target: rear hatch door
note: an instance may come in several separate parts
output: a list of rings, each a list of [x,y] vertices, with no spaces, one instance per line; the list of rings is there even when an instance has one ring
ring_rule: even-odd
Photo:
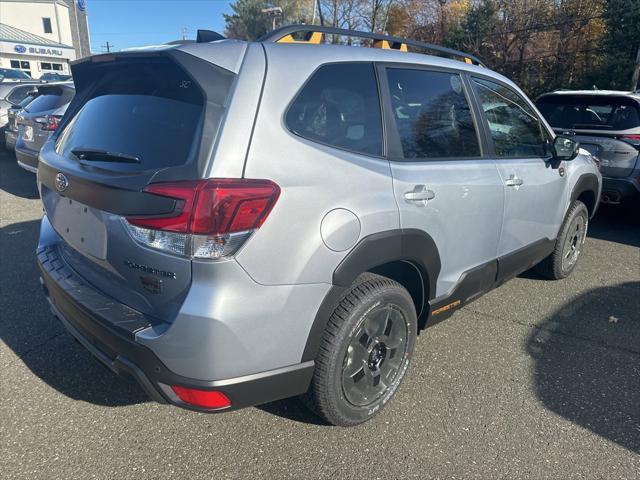
[[[77,93],[52,140],[41,151],[38,176],[42,198],[50,223],[64,241],[61,248],[64,258],[74,270],[97,289],[118,301],[159,320],[170,321],[175,317],[191,283],[191,261],[186,255],[168,254],[138,243],[124,218],[130,216],[164,215],[181,210],[179,202],[173,199],[144,192],[144,187],[153,182],[200,178],[223,114],[226,100],[234,78],[231,72],[182,52],[170,51],[130,53],[94,57],[72,67]],[[208,85],[202,88],[189,67],[192,62],[199,62],[197,70],[206,74]]]
[[[640,103],[633,98],[620,95],[587,95],[551,94],[541,97],[536,104],[557,133],[574,135],[581,147],[586,149],[600,160],[602,174],[609,177],[626,177],[631,173],[639,158],[640,142],[636,139],[640,137]]]

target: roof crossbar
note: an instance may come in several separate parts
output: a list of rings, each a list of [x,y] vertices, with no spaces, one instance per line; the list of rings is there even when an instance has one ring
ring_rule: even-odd
[[[478,58],[470,54],[457,50],[433,44],[388,35],[322,26],[301,24],[285,26],[268,33],[257,41],[273,43],[309,43],[316,44],[321,43],[321,34],[332,34],[349,37],[373,39],[373,47],[406,51],[408,46],[415,47],[462,61],[467,63],[481,66],[485,66]],[[305,33],[301,39],[296,39],[295,34]]]

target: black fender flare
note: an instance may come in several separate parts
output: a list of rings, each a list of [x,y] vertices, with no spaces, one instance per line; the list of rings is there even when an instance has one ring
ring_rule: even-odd
[[[592,173],[585,173],[580,176],[576,182],[572,190],[570,200],[570,206],[581,195],[586,192],[592,192],[594,196],[595,202],[591,211],[591,219],[595,215],[600,201],[599,194],[599,184],[597,176]]]
[[[345,295],[349,291],[349,287],[359,275],[381,265],[395,261],[408,261],[418,268],[423,277],[428,283],[425,293],[428,301],[435,297],[436,284],[441,268],[441,262],[439,252],[433,238],[424,231],[416,229],[396,229],[377,233],[362,238],[343,259],[334,271],[332,281],[333,285],[325,297],[318,310],[308,336],[302,358],[303,362],[315,359],[319,348],[322,336],[330,316]]]

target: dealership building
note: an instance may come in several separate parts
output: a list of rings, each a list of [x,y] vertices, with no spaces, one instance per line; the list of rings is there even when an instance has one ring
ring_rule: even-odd
[[[69,62],[90,55],[90,47],[86,0],[0,0],[0,67],[25,71],[34,78],[38,78],[46,72],[70,74]]]

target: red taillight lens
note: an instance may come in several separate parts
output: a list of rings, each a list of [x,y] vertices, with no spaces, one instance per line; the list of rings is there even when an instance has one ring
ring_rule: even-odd
[[[255,229],[260,227],[274,206],[279,196],[280,190],[276,184],[268,180],[236,179],[213,179],[198,181],[188,181],[152,184],[146,187],[143,191],[176,199],[178,204],[174,213],[168,216],[158,217],[128,217],[127,221],[133,225],[145,228],[183,233],[189,233],[205,235],[219,235]]]
[[[35,120],[42,125],[41,129],[45,131],[53,131],[57,130],[60,122],[61,116],[53,115],[47,115],[45,116]]]
[[[620,138],[631,140],[640,141],[640,134],[631,134],[627,135],[624,135]]]
[[[222,392],[201,390],[177,386],[171,386],[171,388],[179,398],[179,399],[188,404],[194,406],[204,408],[219,409],[231,406],[231,402],[227,396]]]

